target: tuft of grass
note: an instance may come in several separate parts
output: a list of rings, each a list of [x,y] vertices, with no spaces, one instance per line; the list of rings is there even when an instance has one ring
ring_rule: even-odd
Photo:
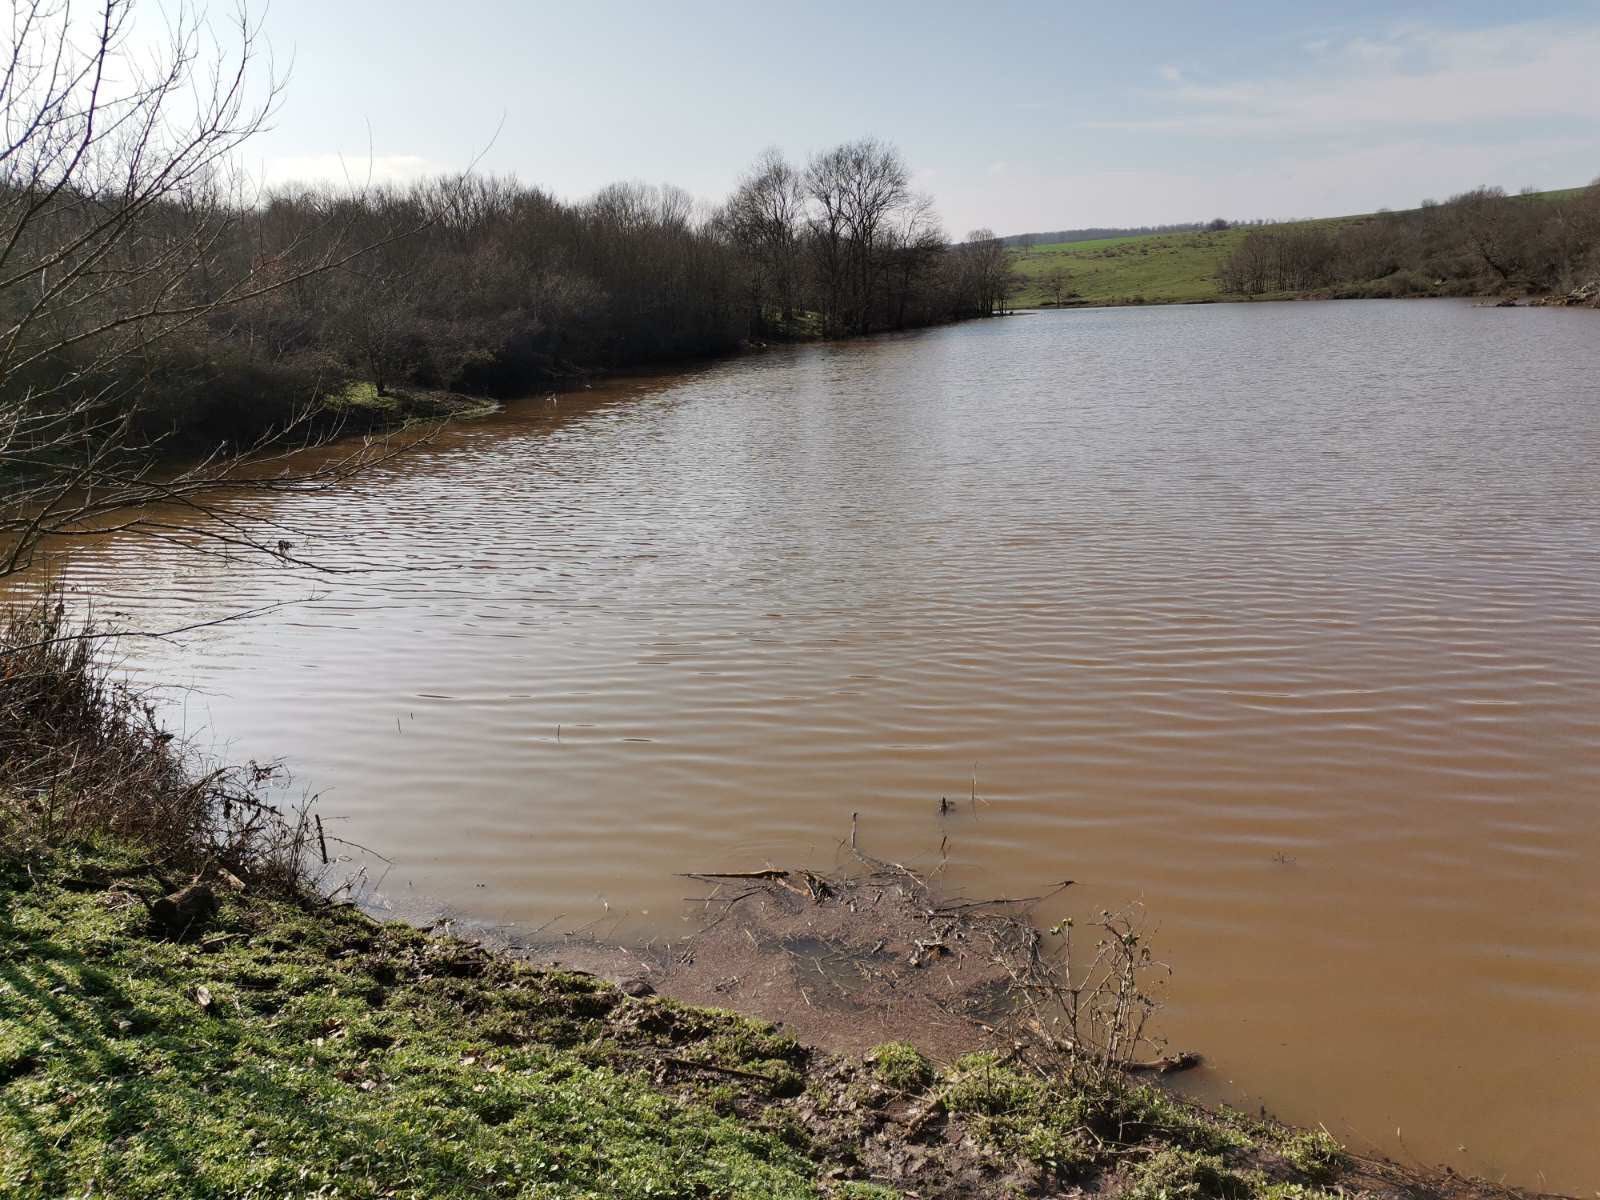
[[[1254,1181],[1228,1167],[1221,1157],[1178,1148],[1169,1148],[1153,1154],[1135,1170],[1131,1184],[1123,1194],[1124,1200],[1249,1200],[1257,1191]]]
[[[873,1049],[866,1058],[879,1080],[891,1087],[906,1092],[918,1091],[926,1087],[933,1081],[934,1073],[931,1063],[915,1046],[907,1042],[898,1041],[883,1044]]]
[[[942,1097],[949,1112],[969,1118],[980,1138],[1008,1153],[1014,1154],[1068,1179],[1086,1175],[1097,1162],[1099,1151],[1092,1129],[1094,1102],[1083,1090],[1075,1090],[1063,1079],[1048,1080],[1023,1073],[1003,1064],[995,1054],[981,1053],[960,1058],[945,1076]]]
[[[1342,1146],[1327,1131],[1319,1129],[1293,1132],[1285,1137],[1280,1146],[1280,1152],[1289,1165],[1312,1182],[1327,1182],[1336,1177],[1347,1161]]]
[[[1329,1192],[1319,1188],[1299,1183],[1288,1183],[1280,1182],[1269,1184],[1257,1191],[1262,1200],[1343,1200],[1344,1193]]]
[[[1255,1150],[1256,1140],[1151,1086],[1135,1085],[1116,1073],[1072,1082],[1069,1076],[1029,1074],[1005,1064],[995,1054],[981,1053],[959,1059],[944,1078],[940,1094],[948,1111],[968,1117],[981,1137],[999,1149],[1020,1156],[1065,1178],[1085,1178],[1115,1161],[1117,1148],[1142,1145],[1170,1147],[1192,1154]]]

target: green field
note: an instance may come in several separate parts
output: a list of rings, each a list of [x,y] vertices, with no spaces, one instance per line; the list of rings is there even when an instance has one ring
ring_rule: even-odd
[[[1138,235],[1078,242],[1046,244],[1012,252],[1012,266],[1027,282],[1008,302],[1017,308],[1040,307],[1054,300],[1044,282],[1059,267],[1068,272],[1069,305],[1080,306],[1123,304],[1203,302],[1223,299],[1215,278],[1218,265],[1251,230],[1245,227],[1216,232]],[[1331,229],[1373,219],[1372,213],[1285,223],[1274,228],[1284,229],[1300,225],[1320,225]],[[1538,193],[1539,199],[1554,200],[1574,197],[1585,189],[1573,188]]]
[[[1057,268],[1066,269],[1071,297],[1065,303],[1075,306],[1206,302],[1224,298],[1216,280],[1217,267],[1251,230],[1246,226],[1223,231],[1140,235],[1079,242],[1040,245],[1012,253],[1012,266],[1028,282],[1010,301],[1017,308],[1044,306],[1053,300],[1044,283]],[[1275,228],[1287,228],[1303,224],[1334,228],[1372,218],[1364,215],[1285,223]]]
[[[1018,307],[1037,307],[1052,301],[1044,282],[1057,268],[1067,271],[1072,304],[1087,305],[1138,303],[1190,302],[1220,298],[1215,276],[1217,265],[1245,235],[1243,229],[1217,232],[1142,235],[1078,242],[1041,245],[1013,253],[1013,267],[1028,281],[1011,302]]]

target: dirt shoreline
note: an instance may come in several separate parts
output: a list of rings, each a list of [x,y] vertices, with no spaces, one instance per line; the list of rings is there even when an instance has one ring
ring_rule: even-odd
[[[1409,1200],[1524,1195],[1498,1186],[1352,1155],[1325,1134],[1179,1100],[1131,1074],[1076,1066],[1015,1023],[966,1014],[995,1037],[993,1047],[940,1063],[900,1040],[849,1056],[820,1050],[787,1028],[671,999],[638,977],[616,985],[568,970],[551,970],[455,937],[433,935],[307,895],[276,897],[226,873],[205,874],[183,890],[207,903],[174,905],[162,872],[137,845],[89,841],[0,859],[0,1002],[7,1019],[0,1057],[0,1189],[11,1195],[213,1196],[218,1194],[440,1196],[836,1197],[845,1200],[1108,1196],[1142,1200]],[[1013,983],[1044,978],[1024,969],[1038,943],[1003,905],[938,897],[905,868],[871,863],[847,879],[778,870],[721,878],[766,904],[776,929],[847,927],[853,943],[883,928],[881,953],[927,975],[1001,961]],[[905,975],[877,974],[868,986],[895,991]],[[895,1008],[905,1033],[920,1000]],[[975,973],[964,996],[984,991]]]
[[[1032,896],[974,899],[948,894],[912,869],[857,852],[855,869],[828,873],[780,867],[683,873],[686,884],[701,883],[704,894],[684,899],[695,923],[685,936],[631,944],[560,932],[522,940],[491,928],[464,934],[471,942],[534,967],[596,979],[637,1001],[655,998],[701,1010],[727,1010],[793,1037],[842,1079],[882,1058],[885,1045],[912,1048],[930,1065],[989,1061],[1022,1067],[1031,1078],[1049,1078],[1062,1072],[1065,1037],[1051,1006],[1029,993],[1068,984],[1093,986],[1035,924],[1038,906],[1072,885],[1066,879]],[[1274,1200],[1318,1200],[1327,1185],[1332,1195],[1445,1200],[1546,1195],[1458,1174],[1448,1167],[1418,1167],[1338,1147],[1338,1169],[1311,1181],[1265,1183],[1250,1191],[1181,1191],[1192,1200],[1240,1200],[1256,1194]],[[1210,1108],[1163,1090],[1162,1080],[1203,1062],[1202,1053],[1136,1037],[1144,1048],[1129,1055],[1117,1074],[1125,1086],[1151,1090],[1213,1129],[1249,1129],[1265,1139],[1328,1136],[1279,1124],[1263,1109],[1253,1117],[1224,1107]],[[1014,1163],[1004,1181],[1018,1196],[1145,1195],[1131,1176],[1113,1172],[1055,1188],[1022,1182],[1028,1171]],[[904,1196],[988,1196],[1001,1178],[976,1167],[965,1151],[954,1155],[962,1180],[941,1176],[933,1191],[909,1190]],[[914,1161],[925,1172],[927,1155],[897,1144],[890,1156],[895,1174]],[[1106,929],[1137,937],[1137,930],[1104,913]],[[441,920],[450,937],[464,936],[456,921]],[[1234,1147],[1265,1162],[1260,1148]],[[971,1132],[961,1128],[955,1140],[970,1143]]]

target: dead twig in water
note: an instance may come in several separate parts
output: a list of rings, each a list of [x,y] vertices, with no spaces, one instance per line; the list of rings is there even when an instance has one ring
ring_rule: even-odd
[[[964,901],[934,906],[933,911],[942,914],[952,913],[986,907],[1034,904],[1053,897],[1074,884],[1074,880],[1068,879],[1056,884],[1051,891],[1035,896],[1012,898],[999,898],[971,901]]]

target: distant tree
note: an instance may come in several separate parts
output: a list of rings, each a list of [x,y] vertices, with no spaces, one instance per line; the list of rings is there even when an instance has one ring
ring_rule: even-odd
[[[922,196],[913,198],[897,216],[884,241],[887,266],[885,274],[887,293],[886,309],[895,328],[904,328],[911,320],[919,297],[929,295],[932,290],[931,281],[946,250],[945,236],[940,226],[930,198]]]
[[[765,311],[769,306],[777,311],[781,324],[787,325],[793,318],[805,213],[805,193],[801,176],[776,148],[768,148],[744,176],[726,206],[724,216],[731,235],[752,266],[750,274],[753,323],[760,329],[765,323]]]
[[[961,249],[966,267],[967,287],[972,298],[971,304],[974,310],[982,315],[991,315],[998,309],[1003,311],[1004,297],[1008,289],[1006,277],[1010,269],[1007,248],[991,229],[981,228],[970,232]]]
[[[804,190],[812,206],[810,226],[818,271],[823,279],[826,304],[824,315],[829,328],[861,333],[870,329],[874,299],[886,265],[887,236],[896,218],[916,200],[910,188],[910,172],[893,146],[868,138],[836,147],[813,158],[804,175]]]
[[[1059,307],[1071,294],[1071,276],[1065,267],[1055,266],[1044,275],[1041,282],[1047,295],[1051,298],[1052,304]]]
[[[1446,207],[1460,237],[1503,282],[1509,282],[1520,266],[1519,249],[1523,233],[1522,211],[1510,201],[1500,188],[1481,187],[1451,198]]]
[[[1027,285],[1027,276],[1014,268],[1008,259],[999,276],[997,283],[997,294],[998,310],[1001,315],[1007,314],[1010,310],[1008,306],[1010,299]]]

